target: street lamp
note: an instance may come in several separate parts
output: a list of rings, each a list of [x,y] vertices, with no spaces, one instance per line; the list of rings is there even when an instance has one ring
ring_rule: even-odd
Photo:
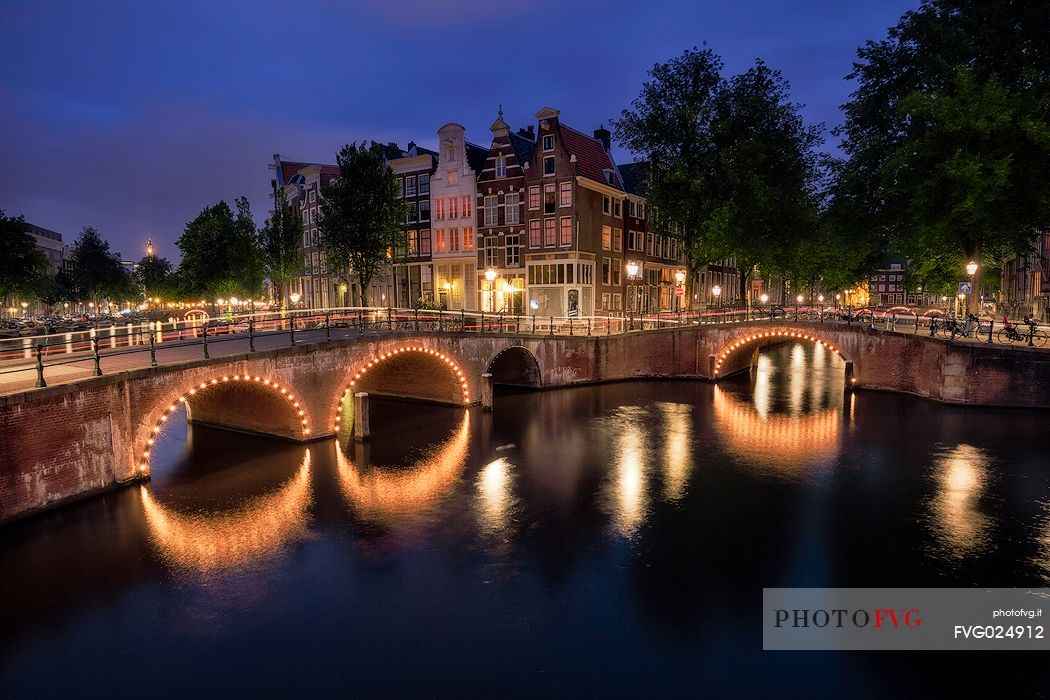
[[[966,271],[969,277],[970,289],[969,294],[971,300],[973,297],[973,285],[976,272],[978,268],[978,264],[972,259],[966,266]],[[968,312],[972,313],[973,309],[969,308],[973,305],[967,302],[966,306]]]
[[[289,295],[289,299],[294,307],[298,303],[301,298],[301,296],[298,292],[294,292]]]
[[[722,290],[719,285],[715,285],[711,290],[713,295],[715,299],[716,308],[720,308],[720,297]]]
[[[769,300],[769,295],[766,293],[762,293],[760,297],[760,299],[763,305],[765,305]]]
[[[675,294],[676,298],[675,303],[676,307],[676,311],[680,311],[680,301],[684,294],[683,284],[686,276],[685,272],[682,270],[677,270],[674,274],[676,282],[676,287]]]
[[[628,261],[625,266],[632,293],[629,296],[631,301],[629,309],[631,313],[630,324],[630,329],[634,331],[634,313],[638,305],[637,290],[635,285],[639,274],[640,267],[638,263],[634,261]]]
[[[23,310],[23,316],[27,316],[28,314],[27,310],[28,306],[28,302],[21,302],[21,306]]]
[[[497,274],[495,270],[490,268],[485,271],[485,277],[488,283],[489,293],[490,298],[489,311],[491,312],[495,311],[494,302],[494,293],[495,291],[494,284]]]

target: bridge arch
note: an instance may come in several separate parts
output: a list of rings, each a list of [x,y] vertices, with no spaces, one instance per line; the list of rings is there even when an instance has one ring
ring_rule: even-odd
[[[743,353],[765,344],[776,342],[798,340],[806,341],[821,345],[845,362],[850,361],[834,343],[808,330],[784,328],[757,329],[753,328],[748,330],[722,345],[714,355],[713,377],[716,379],[742,370],[750,366],[750,360],[743,362]]]
[[[267,377],[249,374],[224,374],[189,385],[170,397],[165,403],[159,405],[148,414],[135,455],[138,472],[144,474],[148,472],[154,444],[173,414],[184,404],[187,408],[187,418],[241,431],[277,435],[305,441],[310,438],[311,430],[309,419],[298,398],[290,389]],[[255,430],[251,424],[232,423],[214,418],[228,413],[232,391],[250,400],[253,413],[260,419]],[[273,421],[273,412],[283,410],[285,415]]]
[[[542,373],[538,360],[532,352],[522,345],[512,345],[502,349],[493,356],[488,363],[486,371],[491,374],[493,383],[498,384],[538,388],[542,387]]]
[[[418,344],[409,344],[387,349],[360,363],[352,369],[341,394],[333,405],[330,423],[334,431],[339,432],[345,411],[354,391],[363,391],[382,396],[400,397],[448,404],[465,406],[472,403],[468,379],[458,361],[448,353]],[[439,369],[439,373],[432,372],[435,368]]]

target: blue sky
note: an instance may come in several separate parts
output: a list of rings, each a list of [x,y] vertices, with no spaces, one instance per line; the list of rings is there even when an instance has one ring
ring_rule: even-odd
[[[175,241],[186,223],[208,204],[246,194],[260,224],[268,209],[269,162],[274,152],[288,159],[334,162],[334,152],[347,141],[369,139],[434,146],[437,127],[452,120],[466,125],[469,139],[484,144],[499,104],[514,127],[527,125],[541,106],[557,107],[565,122],[587,132],[616,115],[635,97],[649,67],[704,42],[724,58],[728,73],[743,71],[757,56],[784,73],[808,120],[834,126],[852,86],[844,80],[859,45],[884,34],[917,0],[696,2],[556,0],[481,1],[304,0],[295,3],[267,1],[75,2],[4,0],[0,7],[0,160],[0,208],[73,238],[84,225],[94,225],[127,257],[140,257],[147,237],[153,237],[163,255],[176,259]]]

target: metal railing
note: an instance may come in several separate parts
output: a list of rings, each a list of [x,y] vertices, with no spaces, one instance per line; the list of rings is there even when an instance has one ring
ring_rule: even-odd
[[[398,333],[451,333],[544,336],[606,336],[688,326],[740,323],[750,321],[826,324],[863,327],[885,332],[909,334],[927,333],[951,341],[968,340],[960,334],[942,334],[942,313],[902,310],[884,311],[843,307],[770,305],[761,307],[711,309],[699,312],[634,312],[613,316],[551,316],[470,311],[358,307],[347,307],[231,315],[214,320],[154,321],[130,323],[86,330],[0,340],[0,382],[10,375],[35,371],[37,388],[46,386],[45,371],[49,368],[89,363],[94,377],[102,374],[104,360],[135,354],[148,355],[150,367],[158,365],[158,352],[194,347],[200,348],[200,355],[184,353],[171,360],[182,361],[196,357],[210,358],[213,349],[226,343],[246,341],[245,352],[255,352],[259,343],[272,347],[290,346],[302,341],[332,341],[333,334]],[[970,342],[1021,344],[994,334],[1002,325],[989,318],[975,324]],[[1032,334],[1027,344],[1036,344]]]

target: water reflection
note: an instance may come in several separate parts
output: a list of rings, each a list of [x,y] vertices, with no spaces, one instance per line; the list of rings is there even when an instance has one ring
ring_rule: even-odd
[[[684,495],[692,467],[692,406],[678,403],[660,402],[657,406],[659,411],[660,425],[663,430],[664,451],[663,474],[664,487],[663,492],[665,500],[674,501],[680,499]]]
[[[648,497],[646,479],[648,442],[642,428],[646,423],[647,412],[643,408],[631,406],[619,409],[608,423],[608,429],[619,431],[612,456],[614,465],[606,484],[604,501],[610,513],[615,531],[624,537],[631,538],[636,534],[646,514]]]
[[[791,415],[771,413],[764,415],[755,408],[739,400],[731,393],[716,385],[713,394],[713,409],[716,423],[728,449],[740,459],[764,466],[770,466],[784,473],[797,473],[803,468],[829,460],[838,452],[842,425],[841,411],[837,409],[825,409],[810,413]]]
[[[389,468],[372,465],[358,466],[337,445],[336,454],[339,479],[342,492],[356,514],[365,519],[377,522],[394,523],[402,516],[423,512],[434,505],[451,490],[463,471],[468,449],[470,433],[469,413],[465,411],[460,425],[445,442],[429,454],[406,468]]]
[[[986,549],[991,542],[992,519],[980,510],[979,503],[988,482],[989,460],[985,451],[967,444],[961,444],[952,449],[943,451],[936,459],[933,473],[937,490],[931,502],[931,517],[932,531],[940,546],[940,553],[952,559],[959,559],[976,554]]]
[[[482,467],[476,481],[476,498],[479,527],[483,535],[502,540],[509,533],[515,501],[512,491],[513,480],[512,465],[506,458],[500,457]]]
[[[139,489],[150,540],[164,560],[177,567],[202,572],[208,572],[235,568],[273,554],[289,541],[301,537],[306,531],[307,511],[310,504],[310,450],[306,449],[298,472],[273,493],[249,499],[239,506],[222,512],[184,513],[161,505],[146,485]]]

